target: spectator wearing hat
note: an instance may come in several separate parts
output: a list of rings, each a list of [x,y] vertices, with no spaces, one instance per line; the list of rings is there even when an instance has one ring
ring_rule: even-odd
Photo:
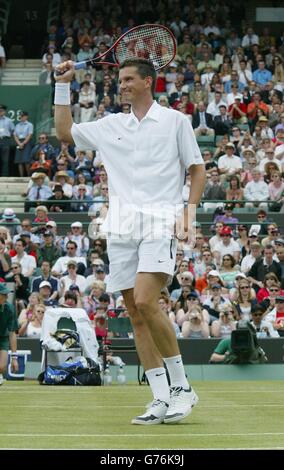
[[[6,370],[8,362],[8,354],[9,346],[11,351],[11,368],[12,372],[18,372],[17,347],[17,341],[16,332],[18,328],[18,324],[16,314],[14,309],[12,305],[7,302],[7,297],[10,291],[4,283],[0,283],[0,386],[3,385],[3,375]]]
[[[54,186],[57,184],[61,185],[63,190],[64,195],[68,198],[71,198],[72,196],[72,186],[70,183],[70,179],[68,173],[65,171],[57,171],[55,175],[53,184]]]
[[[274,136],[274,134],[272,130],[269,126],[268,123],[268,119],[266,116],[262,115],[258,118],[257,124],[261,129],[261,138],[266,139],[272,139]]]
[[[6,177],[9,176],[9,159],[11,139],[13,135],[14,131],[14,126],[13,121],[9,118],[5,116],[7,108],[5,105],[0,105],[0,176]]]
[[[86,258],[81,256],[81,257],[77,255],[77,250],[78,246],[76,242],[71,240],[70,239],[66,245],[66,249],[67,253],[66,256],[61,256],[55,263],[52,268],[52,274],[56,277],[61,277],[67,270],[67,264],[70,260],[75,262],[80,265],[80,264],[86,267]]]
[[[18,165],[19,174],[22,178],[26,172],[27,176],[29,173],[30,155],[32,147],[31,141],[33,134],[33,124],[28,121],[29,114],[25,111],[21,111],[20,120],[21,121],[16,124],[14,132],[14,138],[17,146],[14,163]]]
[[[277,158],[275,158],[274,149],[271,147],[270,147],[265,150],[265,158],[261,159],[259,166],[259,169],[261,173],[265,173],[265,169],[267,164],[270,163],[274,163],[276,164],[279,171],[280,173],[281,171],[281,164]]]
[[[225,297],[222,293],[222,286],[219,282],[214,284],[211,284],[207,290],[208,294],[205,299],[203,303],[204,310],[205,308],[209,314],[210,318],[210,322],[211,322],[219,318],[220,311],[222,307],[226,306],[230,306],[231,304],[230,300]],[[209,272],[208,276],[220,276],[218,271],[216,275],[214,270],[211,274]]]
[[[86,281],[86,290],[90,288],[93,283],[97,280],[102,280],[106,285],[108,277],[106,274],[106,271],[104,263],[101,259],[97,258],[99,259],[94,259],[91,264],[91,268],[86,271],[86,276],[87,274]]]
[[[207,135],[214,136],[215,132],[213,128],[213,120],[212,115],[206,112],[205,102],[201,101],[200,101],[197,106],[197,110],[193,115],[192,122],[192,126],[194,130],[195,135],[198,137],[198,136]]]
[[[44,183],[45,177],[46,179],[46,174],[41,172],[36,172],[32,174],[31,178],[35,185],[30,188],[27,195],[27,199],[30,201],[44,201],[51,197],[52,196],[52,192],[51,188]],[[29,207],[33,207],[30,204]]]
[[[56,246],[54,242],[54,235],[52,231],[48,230],[46,230],[43,234],[43,245],[40,247],[39,252],[38,266],[42,266],[43,261],[48,261],[52,266],[62,254],[62,253],[61,249]]]
[[[73,260],[69,260],[67,263],[67,275],[63,275],[60,281],[60,297],[64,295],[65,292],[75,285],[79,288],[79,291],[81,295],[85,292],[86,286],[86,280],[84,276],[77,274],[77,262]]]
[[[262,258],[255,261],[248,273],[249,280],[254,284],[254,287],[258,290],[263,287],[263,280],[266,274],[271,273],[269,272],[275,273],[280,283],[281,279],[282,272],[280,264],[277,260],[276,262],[274,258],[275,251],[273,246],[268,244],[264,249],[264,255]]]
[[[66,250],[67,244],[70,240],[75,241],[77,245],[77,256],[81,256],[86,257],[89,250],[89,240],[86,234],[83,230],[83,225],[80,221],[76,221],[71,224],[71,230],[64,239],[64,250]]]
[[[52,295],[52,288],[51,284],[47,281],[43,280],[39,285],[39,302],[46,306],[54,307],[58,305],[58,303],[57,299],[53,298]]]
[[[241,160],[238,156],[234,154],[235,150],[235,146],[232,142],[228,142],[225,146],[225,154],[221,156],[218,160],[218,168],[220,173],[226,177],[226,176],[240,173],[242,169],[242,164]]]
[[[5,208],[1,217],[0,224],[5,226],[9,231],[11,237],[13,237],[21,232],[21,223],[19,219],[17,217],[13,209],[11,208]]]
[[[267,202],[263,202],[269,199],[269,191],[268,186],[261,178],[261,172],[257,169],[252,169],[252,181],[248,182],[244,189],[244,199],[247,201],[245,205],[247,207],[256,207],[258,206],[267,209]],[[261,200],[262,202],[257,202]]]
[[[222,258],[227,254],[232,254],[236,262],[239,262],[240,256],[240,248],[238,244],[232,237],[232,230],[229,226],[224,226],[220,232],[221,241],[215,245],[213,255],[216,262],[220,267]]]
[[[20,238],[20,239],[16,241],[15,246],[16,255],[12,257],[11,262],[21,263],[20,264],[22,268],[22,274],[27,277],[32,277],[33,273],[36,268],[36,261],[34,256],[29,255],[25,252],[26,244],[27,246],[26,241],[22,238]]]
[[[64,194],[64,192],[63,187],[59,184],[55,184],[52,195],[48,198],[49,204],[48,202],[48,207],[50,212],[68,212],[70,209],[70,205],[69,201],[72,200]]]

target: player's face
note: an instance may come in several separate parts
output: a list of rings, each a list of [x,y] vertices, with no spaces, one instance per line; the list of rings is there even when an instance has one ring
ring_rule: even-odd
[[[132,103],[142,98],[149,89],[149,84],[151,84],[151,78],[149,77],[144,78],[144,79],[140,77],[135,66],[130,66],[120,70],[119,75],[119,83],[122,103]]]

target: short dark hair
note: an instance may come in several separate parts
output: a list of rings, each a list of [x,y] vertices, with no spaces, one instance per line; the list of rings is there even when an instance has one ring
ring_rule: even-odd
[[[142,79],[147,78],[145,77],[149,76],[152,78],[152,84],[151,89],[153,97],[154,95],[156,84],[156,72],[153,64],[150,60],[138,58],[130,58],[132,59],[127,59],[120,65],[119,70],[120,70],[126,67],[136,67],[137,71],[137,72]]]
[[[77,305],[77,297],[75,293],[69,290],[67,291],[66,291],[64,295],[64,299],[65,301],[69,299],[71,299],[75,301]]]
[[[74,248],[78,248],[78,246],[76,242],[72,240],[71,240],[66,244],[66,248],[68,248],[68,246],[72,245],[76,247]]]

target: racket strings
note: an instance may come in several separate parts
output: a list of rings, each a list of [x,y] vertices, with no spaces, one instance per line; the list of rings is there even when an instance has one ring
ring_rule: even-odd
[[[175,54],[175,44],[171,35],[167,30],[157,26],[148,27],[144,26],[133,31],[131,31],[122,38],[117,44],[115,48],[115,54],[117,62],[121,63],[127,59],[130,59],[136,57],[151,60],[157,70],[163,67],[172,60]]]

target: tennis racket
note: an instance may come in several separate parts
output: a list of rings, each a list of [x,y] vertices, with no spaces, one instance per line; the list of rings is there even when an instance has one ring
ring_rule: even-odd
[[[85,69],[90,65],[105,64],[113,66],[118,66],[127,59],[136,58],[142,58],[150,60],[153,64],[156,70],[166,67],[174,58],[176,53],[176,42],[173,33],[166,27],[162,25],[150,24],[135,26],[129,30],[117,39],[115,43],[105,52],[97,57],[80,62],[74,64],[75,69]],[[107,60],[107,56],[112,53],[113,62]]]

